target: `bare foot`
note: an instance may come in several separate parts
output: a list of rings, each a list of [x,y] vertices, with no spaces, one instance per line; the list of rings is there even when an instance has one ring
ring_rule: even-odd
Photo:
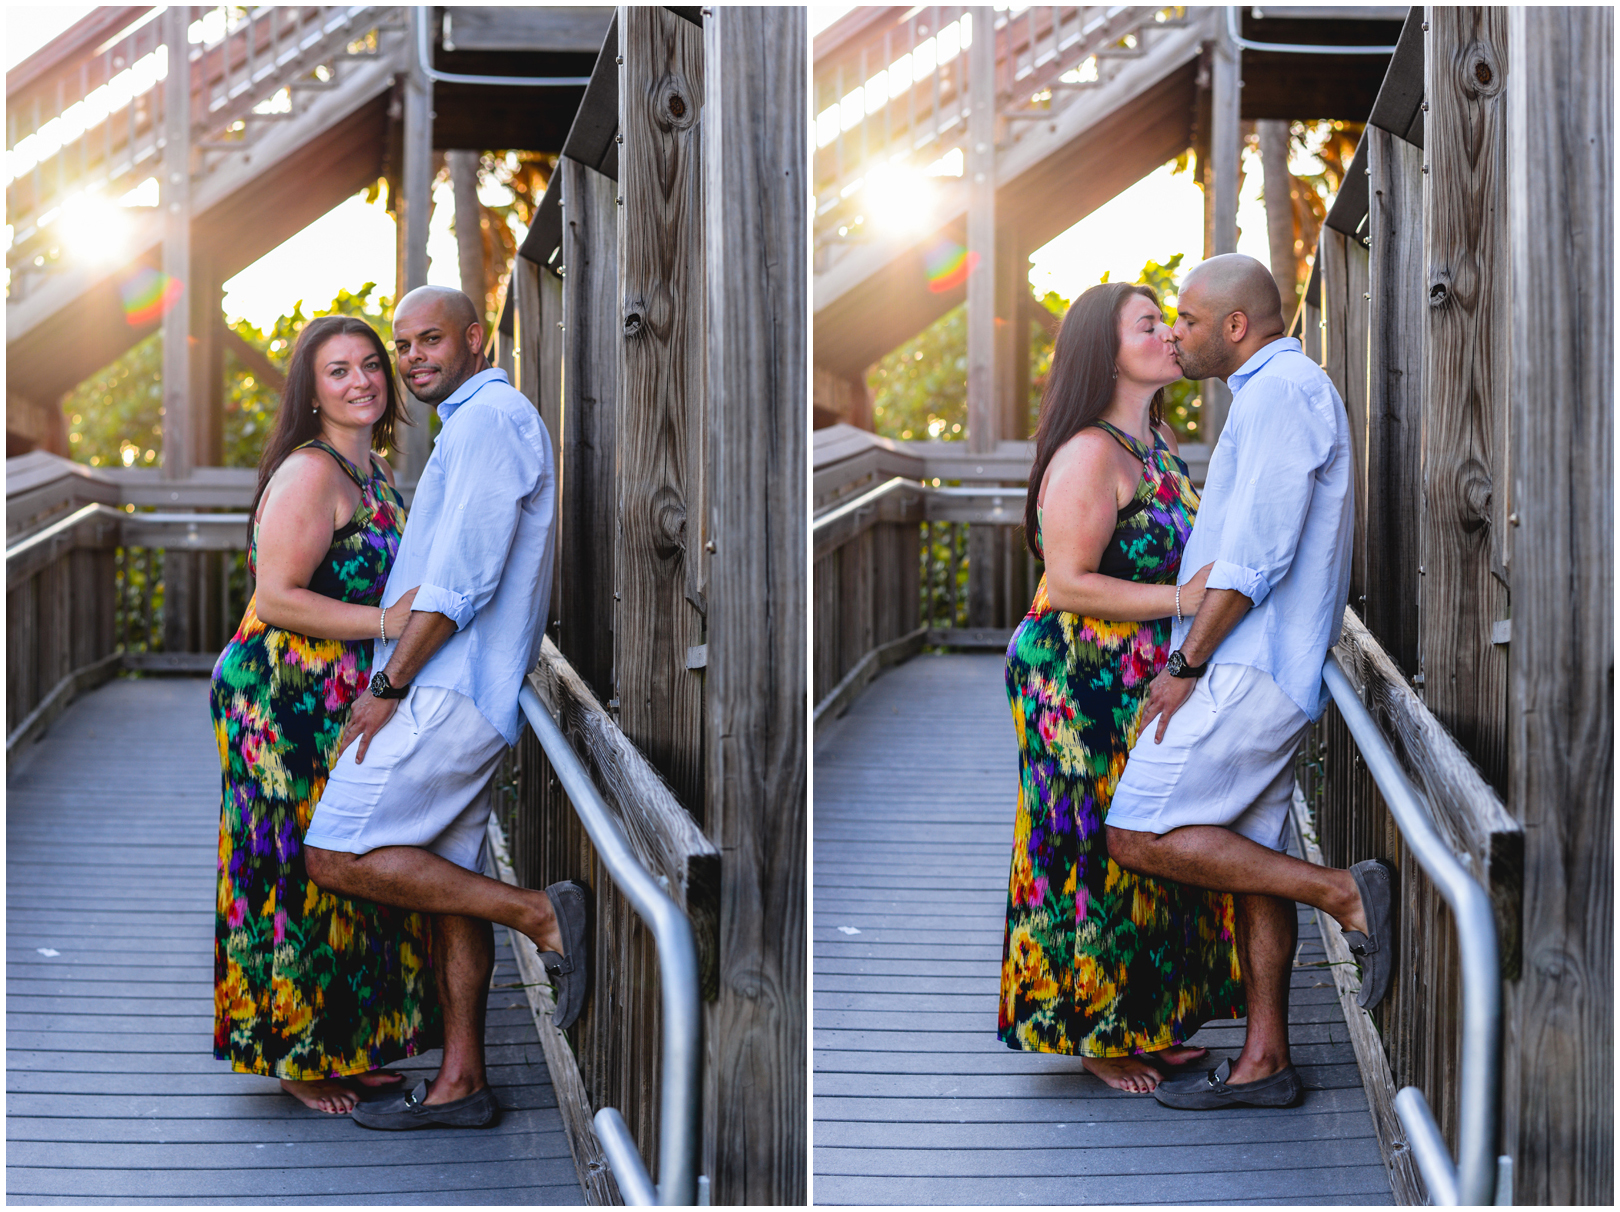
[[[359,1098],[336,1079],[325,1079],[312,1081],[288,1079],[281,1079],[280,1084],[283,1090],[310,1108],[329,1114],[345,1114],[358,1104]]]
[[[383,1069],[379,1069],[362,1073],[348,1075],[344,1080],[369,1088],[386,1088],[401,1085],[406,1077],[402,1072]]]
[[[1083,1067],[1113,1088],[1130,1093],[1150,1093],[1161,1079],[1160,1074],[1149,1064],[1139,1057],[1128,1056],[1109,1058],[1082,1057]]]
[[[1178,1066],[1202,1059],[1208,1056],[1208,1050],[1204,1047],[1181,1045],[1175,1045],[1149,1054],[1153,1060],[1171,1066]]]

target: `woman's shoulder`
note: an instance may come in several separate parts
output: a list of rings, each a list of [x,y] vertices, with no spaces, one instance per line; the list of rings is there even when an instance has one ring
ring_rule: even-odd
[[[370,457],[381,470],[385,478],[390,485],[395,485],[396,481],[395,472],[386,458],[373,450]]]

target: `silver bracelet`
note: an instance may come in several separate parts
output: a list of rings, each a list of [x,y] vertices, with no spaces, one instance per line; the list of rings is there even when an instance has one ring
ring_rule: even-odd
[[[386,633],[386,606],[380,610],[379,623],[379,628],[382,641],[385,645],[388,641]],[[1178,591],[1178,602],[1179,600],[1179,589]],[[1179,607],[1178,609],[1178,618],[1179,616]]]
[[[1180,606],[1180,586],[1178,582],[1175,589],[1175,608],[1176,622],[1179,624],[1182,620],[1182,614]]]

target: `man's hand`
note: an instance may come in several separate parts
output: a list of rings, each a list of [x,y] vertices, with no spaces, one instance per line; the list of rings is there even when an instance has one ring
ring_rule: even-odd
[[[1185,702],[1193,690],[1196,679],[1172,677],[1168,672],[1160,672],[1150,685],[1141,726],[1144,730],[1157,717],[1159,721],[1154,740],[1155,745],[1162,742],[1169,720]]]
[[[357,736],[361,740],[355,758],[357,765],[362,763],[371,740],[389,721],[397,708],[399,699],[380,700],[371,695],[369,690],[362,693],[352,704],[350,715],[340,740],[340,752],[345,751]]]

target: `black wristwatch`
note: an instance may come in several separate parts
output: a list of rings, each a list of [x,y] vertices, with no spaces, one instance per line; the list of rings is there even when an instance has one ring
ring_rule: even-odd
[[[1209,662],[1195,666],[1189,665],[1182,651],[1178,649],[1170,654],[1165,670],[1173,677],[1197,679],[1205,674]]]
[[[401,699],[407,696],[410,688],[409,684],[397,688],[392,685],[384,671],[378,671],[372,678],[369,685],[369,691],[375,699]]]

